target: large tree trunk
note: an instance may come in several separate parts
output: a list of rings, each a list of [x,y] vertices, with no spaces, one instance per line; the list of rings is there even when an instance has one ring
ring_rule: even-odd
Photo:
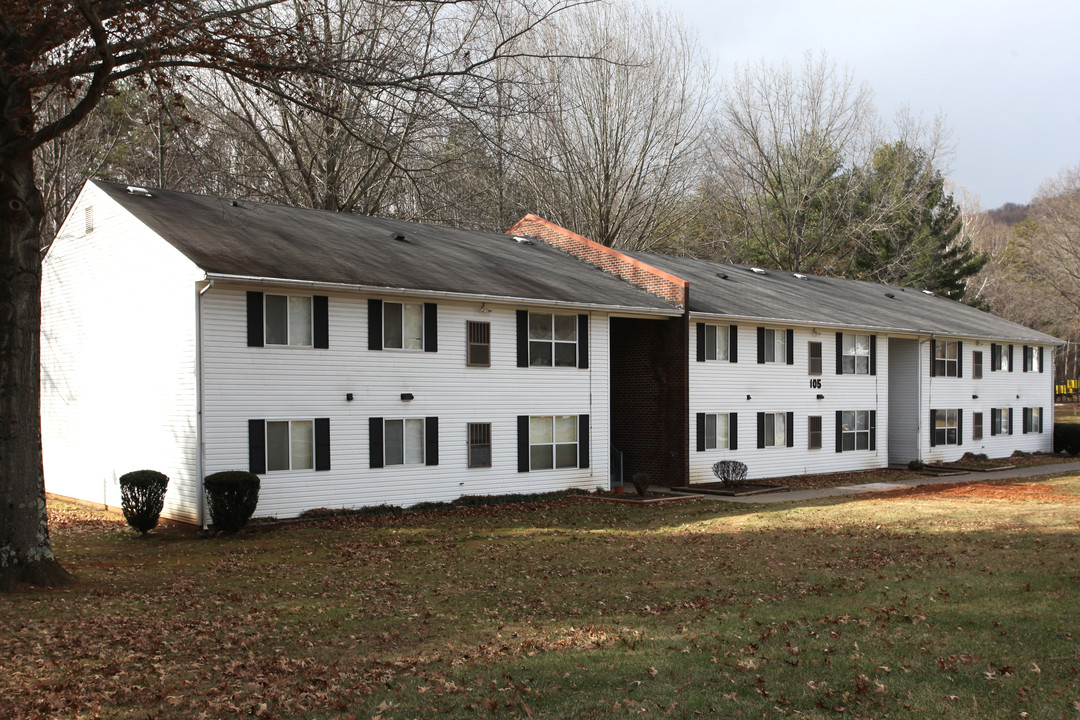
[[[39,230],[44,211],[41,194],[35,185],[31,150],[7,154],[0,150],[0,591],[8,592],[21,582],[42,586],[58,586],[70,583],[74,578],[59,565],[52,550],[48,531],[43,474],[40,417],[40,318],[41,261],[39,245]],[[0,148],[11,147],[12,133],[0,133]]]

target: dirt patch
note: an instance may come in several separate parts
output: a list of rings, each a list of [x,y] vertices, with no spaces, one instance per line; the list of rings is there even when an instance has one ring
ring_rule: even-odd
[[[839,486],[884,482],[893,482],[923,477],[922,474],[908,470],[885,469],[867,471],[774,477],[762,479],[769,484],[786,486],[792,491],[828,488]]]
[[[979,500],[1032,501],[1060,501],[1065,496],[1076,496],[1071,491],[1043,483],[1038,483],[1013,480],[1005,481],[958,483],[926,485],[886,492],[876,495],[873,499],[892,500],[931,496],[946,498],[959,498]]]

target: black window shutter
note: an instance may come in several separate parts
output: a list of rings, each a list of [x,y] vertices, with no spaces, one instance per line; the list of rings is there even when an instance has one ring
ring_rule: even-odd
[[[383,350],[383,304],[382,300],[374,299],[368,299],[368,346],[369,350]]]
[[[706,358],[705,340],[706,338],[706,328],[704,323],[696,323],[696,362],[704,362]]]
[[[589,316],[586,314],[579,314],[577,326],[578,332],[577,340],[578,358],[578,368],[587,369],[589,366]]]
[[[929,347],[930,367],[930,377],[936,377],[936,369],[935,365],[936,361],[936,339],[931,338]]]
[[[380,468],[384,467],[384,450],[383,421],[383,417],[369,417],[369,468]]]
[[[331,469],[330,439],[330,422],[329,418],[315,418],[314,423],[315,457],[315,471],[327,471]]]
[[[1014,417],[1013,408],[1009,407],[1008,410],[1008,434],[1010,435],[1014,434]]]
[[[998,344],[991,343],[991,371],[996,371],[1000,364],[1000,358],[1001,348]]]
[[[794,334],[793,329],[786,329],[786,364],[790,365],[794,365],[794,347],[793,336]]]
[[[588,468],[590,461],[589,419],[589,414],[583,414],[578,416],[578,442],[579,468]]]
[[[997,435],[997,429],[1000,416],[1000,409],[991,409],[991,436]]]
[[[1009,372],[1013,372],[1014,350],[1014,345],[1010,344],[1008,347],[1008,368]]]
[[[765,363],[765,327],[757,327],[757,361],[760,365]]]
[[[528,311],[519,309],[516,313],[516,317],[517,367],[529,367],[529,343],[528,334],[529,324]],[[529,470],[527,464],[525,470]]]
[[[530,424],[529,416],[517,416],[518,472],[528,472],[530,468],[529,428]]]
[[[1037,432],[1043,433],[1043,425],[1044,409],[1040,406],[1039,421],[1039,426]]]
[[[249,429],[249,472],[256,474],[262,474],[266,473],[266,450],[265,421],[262,419],[249,419],[248,423]]]
[[[429,466],[437,466],[439,463],[439,421],[438,417],[425,417],[425,464]]]
[[[963,409],[957,409],[957,446],[962,445],[963,435]]]
[[[738,450],[738,413],[729,413],[729,450]]]
[[[1039,371],[1040,373],[1044,372],[1044,348],[1040,346],[1038,349],[1038,359]]]
[[[762,412],[757,412],[757,446],[759,450],[765,447],[765,414]]]
[[[835,413],[835,451],[839,453],[843,452],[843,445],[842,441],[843,432],[842,411],[838,410]]]
[[[869,410],[869,450],[876,450],[876,410]]]
[[[794,447],[794,412],[790,411],[786,415],[786,443],[787,447]]]
[[[696,413],[696,433],[697,437],[696,442],[696,448],[698,452],[705,451],[706,447],[705,430],[706,432],[706,422],[705,413]]]
[[[251,347],[264,347],[263,293],[255,291],[247,291],[247,345]]]
[[[870,335],[870,375],[876,375],[876,335]]]
[[[929,426],[930,430],[929,437],[930,448],[936,446],[936,430],[935,425],[936,413],[936,409],[930,409],[930,419]]]
[[[437,303],[424,303],[424,352],[438,352],[438,328]]]
[[[963,341],[957,341],[957,377],[963,377]]]
[[[843,374],[843,332],[836,332],[836,348],[835,367],[837,376]]]
[[[738,360],[738,325],[729,325],[729,361],[735,364]]]
[[[315,295],[312,299],[313,313],[313,344],[315,348],[325,349],[329,349],[328,312],[328,296]]]
[[[1023,408],[1022,429],[1022,433],[1025,434],[1029,433],[1031,430],[1032,419],[1031,408]]]

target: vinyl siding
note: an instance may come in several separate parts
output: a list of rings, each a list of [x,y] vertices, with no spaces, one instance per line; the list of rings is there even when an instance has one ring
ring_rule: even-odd
[[[795,328],[793,333],[794,351],[793,364],[757,362],[757,325],[739,325],[738,330],[738,362],[719,361],[695,362],[696,332],[690,332],[690,482],[695,483],[717,481],[711,469],[714,462],[730,459],[747,463],[748,478],[755,479],[788,475],[863,470],[887,466],[889,352],[886,336],[878,335],[876,342],[876,375],[837,375],[835,330]],[[835,448],[835,414],[837,410],[876,410],[876,449],[836,453]],[[738,412],[738,450],[697,451],[696,413],[725,413]],[[794,412],[794,446],[757,448],[757,412]],[[812,415],[822,416],[822,448],[808,450],[808,417]],[[822,343],[822,372],[820,376],[809,375],[809,342]],[[692,322],[724,322],[716,319],[693,318]],[[812,380],[821,380],[821,387],[812,387]],[[766,326],[785,331],[786,326]]]
[[[318,507],[349,508],[387,503],[405,506],[424,501],[449,501],[466,494],[532,493],[571,488],[591,489],[608,483],[608,324],[607,315],[592,313],[589,332],[590,368],[517,368],[515,311],[528,307],[488,303],[483,313],[480,303],[438,301],[438,353],[368,349],[368,298],[419,303],[426,299],[350,294],[329,294],[329,349],[246,346],[246,290],[303,294],[299,291],[218,283],[203,296],[205,472],[248,468],[248,419],[330,419],[331,471],[280,471],[263,474],[257,516],[291,517]],[[517,415],[590,415],[590,468],[517,472]],[[369,421],[370,417],[395,418],[439,417],[439,464],[369,468]],[[466,325],[468,320],[491,322],[491,367],[466,367]],[[492,468],[467,468],[467,424],[484,421],[492,424]],[[402,393],[412,393],[414,400],[401,401]]]
[[[991,343],[985,340],[963,339],[963,377],[929,377],[929,339],[924,339],[920,344],[920,362],[923,379],[921,398],[923,411],[921,446],[924,462],[949,462],[959,459],[965,452],[984,453],[992,458],[1007,457],[1017,450],[1029,452],[1053,452],[1053,346],[1044,347],[1044,372],[1022,372],[1022,343],[1014,343],[1013,371],[990,371]],[[963,409],[962,445],[930,446],[930,409]],[[991,435],[991,412],[992,408],[1013,408],[1013,435]],[[1043,433],[1022,433],[1024,407],[1042,407],[1044,411]],[[972,355],[976,350],[983,352],[983,378],[976,380],[971,377]],[[974,412],[983,412],[983,439],[975,441],[972,437],[972,416]]]
[[[204,275],[182,255],[134,219],[98,189],[88,183],[43,261],[42,300],[42,437],[46,491],[113,507],[120,506],[119,476],[137,469],[155,469],[171,477],[162,515],[194,522],[197,515],[196,282]],[[85,208],[93,206],[95,230],[85,234]]]

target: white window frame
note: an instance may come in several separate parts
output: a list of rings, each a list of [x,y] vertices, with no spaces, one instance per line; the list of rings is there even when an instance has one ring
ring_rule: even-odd
[[[782,329],[764,328],[764,359],[765,363],[787,364],[786,330]]]
[[[286,295],[267,293],[263,295],[264,331],[264,345],[274,347],[313,347],[314,319],[313,296]],[[285,342],[274,342],[273,337],[277,335],[282,328],[271,328],[271,306],[275,303],[277,298],[284,298],[284,328]],[[302,327],[297,327],[295,323],[294,308],[306,304],[307,315],[306,334],[304,336]]]
[[[529,459],[530,471],[579,468],[579,446],[580,434],[578,424],[579,419],[577,415],[553,415],[551,416],[529,416]],[[559,440],[559,424],[565,432],[568,424],[573,426],[573,440]],[[535,462],[546,448],[550,465],[545,462],[539,463]],[[569,448],[572,448],[573,463],[566,460],[570,455]],[[544,422],[548,423],[546,436],[541,426]],[[564,457],[560,459],[560,449]]]
[[[959,348],[958,341],[938,340],[935,345],[935,377],[958,377],[959,373]],[[949,357],[949,351],[951,347],[953,357]],[[937,363],[941,363],[940,367]]]
[[[856,334],[842,333],[843,352],[842,363],[843,374],[870,374],[870,334]],[[860,348],[860,338],[863,342]]]
[[[730,413],[705,413],[705,430],[704,445],[706,450],[723,449],[730,449]]]
[[[841,412],[841,450],[846,452],[870,449],[870,411],[864,410],[849,411],[845,410]]]
[[[541,313],[528,311],[529,367],[578,367],[578,315],[562,313]],[[548,317],[548,331],[534,327],[534,318],[538,319]],[[567,339],[566,327],[572,328],[572,339]],[[557,332],[557,327],[562,322],[564,326],[561,333]],[[540,362],[545,354],[550,362]],[[567,356],[559,362],[559,355]],[[542,337],[546,333],[550,337]]]
[[[729,326],[721,326],[713,324],[705,324],[705,361],[729,361],[730,353],[730,330]]]
[[[934,427],[930,430],[935,433],[935,446],[957,445],[960,444],[958,434],[958,409],[936,409],[935,416]],[[937,434],[940,430],[943,434],[941,440]],[[949,439],[951,436],[951,443]]]
[[[423,352],[425,345],[425,326],[424,303],[411,303],[391,301],[384,301],[382,305],[383,321],[383,349],[400,350],[411,352]],[[419,335],[410,337],[407,333],[407,320],[413,316],[418,316],[419,322]],[[392,324],[390,314],[393,308],[399,308],[400,321]],[[400,335],[393,341],[398,344],[392,344],[392,339],[389,334],[393,327]]]
[[[277,419],[265,421],[265,434],[266,472],[275,472],[295,470],[314,470],[315,458],[314,419],[308,419],[290,420]],[[278,462],[272,462],[272,453],[274,442],[274,425],[278,430],[282,425],[286,426],[286,431],[288,435],[287,452],[287,466],[282,467]],[[298,451],[306,441],[308,464],[301,464],[304,454]]]
[[[1024,424],[1028,427],[1027,434],[1038,434],[1040,431],[1036,428],[1040,427],[1041,421],[1041,407],[1028,407],[1023,410],[1025,416],[1023,419]]]
[[[787,443],[787,412],[779,412],[777,413],[764,413],[764,447],[786,447]]]
[[[385,467],[417,465],[424,465],[426,458],[426,431],[425,418],[407,417],[399,418],[383,418],[383,463]],[[391,424],[401,424],[401,446],[400,451],[391,447]],[[409,434],[406,428],[419,426],[419,459],[415,455],[417,451],[409,443]],[[415,456],[410,459],[410,451]],[[400,456],[400,461],[396,459]]]

